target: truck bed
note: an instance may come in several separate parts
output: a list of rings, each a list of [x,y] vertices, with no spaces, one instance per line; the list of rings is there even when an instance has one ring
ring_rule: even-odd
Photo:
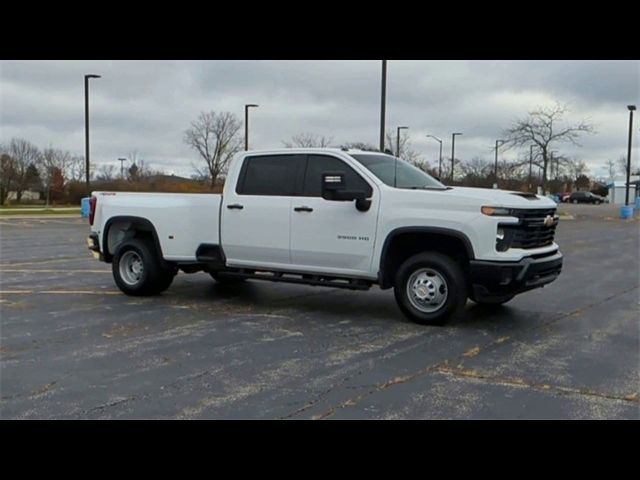
[[[219,223],[222,194],[195,194],[116,192],[93,192],[97,199],[96,215],[92,229],[102,237],[106,222],[113,218],[139,217],[150,221],[155,228],[162,250],[163,256],[166,260],[181,261],[196,261],[196,249],[202,243],[219,244]]]

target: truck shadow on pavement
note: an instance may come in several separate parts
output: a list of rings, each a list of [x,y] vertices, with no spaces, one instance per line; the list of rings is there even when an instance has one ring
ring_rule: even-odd
[[[212,307],[219,303],[221,314],[243,313],[260,315],[269,314],[282,314],[319,319],[329,322],[338,322],[346,319],[363,324],[367,322],[397,322],[423,328],[404,317],[396,305],[392,290],[382,291],[376,288],[366,292],[358,292],[340,289],[321,287],[314,287],[270,283],[262,281],[248,281],[233,285],[217,283],[213,281],[209,284],[189,280],[173,286],[169,292],[172,298],[184,304],[205,304]],[[516,323],[521,316],[530,317],[518,309],[510,306],[488,307],[475,304],[469,301],[463,311],[455,315],[443,328],[449,326],[457,328],[487,328],[494,329]]]

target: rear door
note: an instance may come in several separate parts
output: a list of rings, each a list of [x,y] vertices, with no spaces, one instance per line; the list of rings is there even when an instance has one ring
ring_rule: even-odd
[[[290,263],[290,214],[298,176],[303,173],[305,155],[258,155],[245,157],[234,189],[225,190],[222,208],[221,239],[228,265],[237,266],[288,267]]]
[[[376,231],[379,196],[372,185],[342,159],[328,155],[309,155],[301,189],[301,195],[293,199],[291,214],[291,261],[294,268],[298,270],[353,275],[369,275]],[[345,189],[350,190],[365,190],[373,201],[370,209],[365,212],[357,211],[354,201],[331,201],[321,198],[321,176],[323,172],[342,172],[345,176]]]

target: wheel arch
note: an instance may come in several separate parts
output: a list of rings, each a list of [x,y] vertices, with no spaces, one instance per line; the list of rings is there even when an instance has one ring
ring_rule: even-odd
[[[402,227],[392,230],[385,239],[381,252],[378,276],[380,288],[385,289],[393,287],[395,273],[403,261],[414,254],[423,251],[434,251],[455,256],[465,262],[475,259],[474,251],[471,241],[463,232],[443,227]]]
[[[118,245],[128,238],[146,236],[150,237],[157,252],[162,261],[163,257],[162,249],[156,229],[152,222],[146,218],[134,216],[115,216],[110,218],[105,224],[102,241],[103,249],[103,255],[106,262],[110,263],[113,259],[113,255]]]

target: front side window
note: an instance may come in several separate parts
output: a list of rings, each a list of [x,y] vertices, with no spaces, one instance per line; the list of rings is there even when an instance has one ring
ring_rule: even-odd
[[[392,156],[383,154],[351,154],[351,156],[365,167],[384,183],[389,186],[406,189],[430,189],[445,190],[447,187],[420,169],[402,160]]]
[[[304,163],[304,155],[267,155],[265,156],[255,156],[246,158],[242,167],[236,192],[241,195],[284,196],[293,196],[295,192],[296,177],[298,170]]]
[[[322,197],[322,174],[328,172],[340,172],[345,175],[345,190],[356,190],[365,191],[369,198],[372,194],[372,188],[362,177],[343,161],[335,157],[324,155],[309,155],[308,159],[303,188],[303,196],[312,197]]]

